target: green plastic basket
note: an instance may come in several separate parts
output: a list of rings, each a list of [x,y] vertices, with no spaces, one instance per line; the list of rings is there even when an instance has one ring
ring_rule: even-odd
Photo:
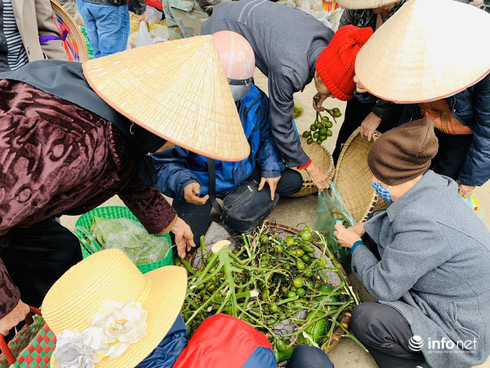
[[[95,217],[98,217],[108,219],[117,219],[124,218],[132,220],[139,223],[139,221],[127,207],[121,206],[108,206],[106,207],[100,207],[86,213],[79,218],[76,223],[74,232],[80,241],[83,258],[85,258],[92,254],[101,250],[102,248],[89,232],[89,230],[93,223]],[[146,273],[152,271],[161,267],[174,264],[172,250],[170,250],[165,258],[157,262],[137,265],[138,269],[143,273]],[[169,234],[163,235],[153,235],[156,237],[166,237],[170,245],[172,244]],[[86,239],[86,238],[90,239],[91,245]]]

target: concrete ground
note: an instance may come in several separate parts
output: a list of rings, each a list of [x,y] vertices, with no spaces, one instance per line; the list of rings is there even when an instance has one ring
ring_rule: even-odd
[[[276,208],[270,216],[271,220],[281,224],[295,227],[300,224],[315,225],[316,219],[317,195],[300,198],[285,198],[281,200]],[[350,339],[343,339],[334,350],[329,355],[336,368],[376,368],[377,366],[369,354],[365,352]],[[312,98],[314,94],[314,86],[310,85],[303,92],[295,95],[296,102],[302,104],[304,108],[304,112],[302,116],[296,120],[300,133],[315,120],[315,113],[311,106]],[[481,208],[486,211],[488,215],[485,219],[486,226],[490,229],[490,182],[484,186],[476,190],[475,193],[480,203]],[[326,148],[332,153],[335,143],[336,138],[340,125],[340,120],[339,124],[333,128],[334,135],[324,143]],[[64,216],[61,220],[66,227],[73,229],[77,217]],[[256,84],[265,91],[267,91],[267,81],[265,77],[260,74],[256,76]],[[336,100],[329,99],[326,104],[329,108],[338,107],[343,110],[346,104]],[[119,198],[115,197],[103,205],[123,205]],[[351,277],[355,288],[361,289],[358,281]],[[490,368],[490,358],[486,363],[477,368]],[[368,298],[366,294],[365,290],[360,290],[361,297]]]

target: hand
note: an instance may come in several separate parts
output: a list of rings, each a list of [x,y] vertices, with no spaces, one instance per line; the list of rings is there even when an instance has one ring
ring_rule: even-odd
[[[346,228],[342,225],[338,224],[340,225],[335,225],[335,230],[334,235],[342,246],[347,248],[351,248],[355,242],[361,240],[361,238],[358,233],[351,228]]]
[[[375,131],[381,123],[382,119],[379,117],[373,112],[371,112],[364,120],[361,125],[360,131],[361,135],[367,137],[368,141],[372,141],[371,140]]]
[[[209,195],[207,195],[201,198],[199,197],[200,191],[200,184],[195,182],[194,183],[188,184],[184,189],[184,199],[189,203],[197,205],[204,205],[207,201],[209,199]]]
[[[329,188],[329,182],[330,180],[327,172],[319,167],[313,162],[308,166],[306,170],[314,184],[317,186],[319,191],[322,191],[328,188]]]
[[[469,186],[461,184],[459,184],[459,188],[458,191],[459,195],[466,199],[470,197],[476,187],[474,186]]]
[[[366,93],[368,92],[366,88],[362,85],[357,77],[357,76],[354,77],[354,81],[356,84],[356,91],[359,93]]]
[[[280,182],[281,176],[277,177],[271,178],[266,178],[262,177],[260,182],[258,190],[261,191],[266,183],[269,185],[271,196],[271,201],[273,201],[275,196],[275,193],[279,180]]]
[[[15,308],[2,318],[0,320],[0,333],[5,336],[8,335],[9,331],[16,326],[21,322],[25,320],[30,311],[29,306],[20,300]]]
[[[188,224],[178,217],[174,227],[170,230],[175,236],[175,241],[177,246],[178,254],[180,258],[184,258],[186,256],[186,252],[190,251],[195,245],[193,238],[194,238],[192,231]]]
[[[361,237],[365,234],[365,229],[364,224],[366,223],[362,222],[360,222],[355,225],[348,228],[354,231]]]
[[[137,19],[135,20],[139,22],[143,21],[146,21],[146,12],[140,15],[136,15],[135,19]]]
[[[320,112],[327,110],[323,107],[322,106],[323,102],[328,98],[328,96],[318,92],[313,98],[313,107],[315,111]]]

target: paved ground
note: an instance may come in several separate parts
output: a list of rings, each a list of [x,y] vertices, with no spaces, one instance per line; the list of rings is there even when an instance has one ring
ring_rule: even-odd
[[[307,197],[291,199],[286,198],[281,200],[277,207],[271,215],[271,219],[278,223],[294,227],[300,224],[314,225],[316,221],[316,212],[317,198],[315,194]],[[328,354],[337,368],[375,368],[377,367],[371,357],[360,348],[352,341],[348,339],[343,339],[332,353]],[[304,106],[305,111],[302,117],[297,119],[298,129],[301,131],[312,123],[314,119],[314,112],[311,106],[312,97],[314,93],[314,87],[310,85],[306,88],[304,92],[296,95],[296,100]],[[476,194],[482,208],[486,211],[488,215],[485,220],[486,225],[490,230],[490,183],[487,183],[484,187],[477,189]],[[334,136],[326,141],[325,145],[332,153],[339,126],[334,127]],[[62,223],[69,228],[73,228],[76,218],[66,216],[62,218]],[[256,82],[262,89],[267,90],[267,86],[266,79],[259,74],[256,78]],[[345,104],[334,100],[329,100],[328,107],[334,107],[345,108]],[[107,202],[110,205],[119,205],[123,203],[116,197]],[[478,368],[490,368],[490,360],[483,365]],[[359,285],[353,278],[354,286]]]

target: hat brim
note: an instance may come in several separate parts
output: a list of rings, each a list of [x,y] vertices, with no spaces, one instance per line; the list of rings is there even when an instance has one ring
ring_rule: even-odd
[[[108,368],[135,367],[149,355],[151,354],[164,338],[175,322],[184,302],[187,288],[187,275],[184,268],[173,266],[168,266],[152,271],[144,275],[150,285],[146,299],[142,304],[143,309],[147,311],[147,321],[148,327],[145,336],[136,343],[130,346],[126,352],[116,359],[111,359],[107,358],[96,364],[96,368]],[[51,367],[56,367],[56,360],[53,353],[50,364]]]
[[[405,4],[377,30],[358,53],[355,65],[356,76],[367,91],[384,100],[405,104],[435,101],[459,93],[483,79],[490,72],[490,48],[481,47],[480,39],[471,35],[490,34],[490,15],[484,11],[470,5],[448,0],[427,1],[419,0],[411,0]],[[445,13],[440,17],[434,17],[442,8]],[[455,53],[454,45],[458,45],[458,49]]]
[[[115,110],[136,124],[156,135],[194,153],[218,160],[227,161],[240,161],[250,156],[250,148],[233,98],[211,36],[198,36],[190,38],[159,43],[117,53],[83,63],[83,73],[87,82],[97,95]]]

